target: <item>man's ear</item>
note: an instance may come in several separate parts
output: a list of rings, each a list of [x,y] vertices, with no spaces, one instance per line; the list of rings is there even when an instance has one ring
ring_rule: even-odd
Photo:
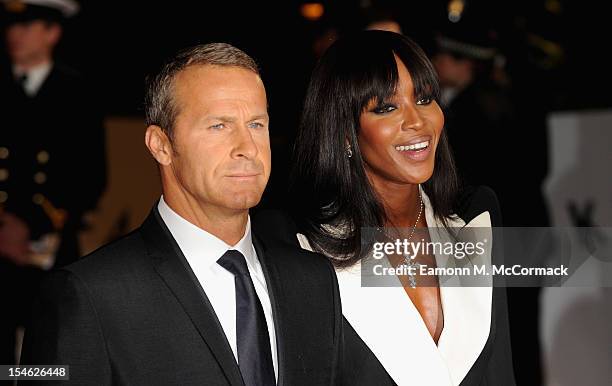
[[[169,166],[172,161],[173,151],[171,141],[163,130],[159,126],[151,125],[147,129],[145,135],[145,143],[147,147],[152,155],[160,165]]]
[[[48,43],[51,47],[55,47],[59,42],[61,38],[62,34],[62,27],[57,23],[50,23],[47,27],[47,34],[46,38]]]

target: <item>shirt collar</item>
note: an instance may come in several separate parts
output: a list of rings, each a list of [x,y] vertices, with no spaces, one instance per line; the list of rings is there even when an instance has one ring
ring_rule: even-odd
[[[188,261],[195,258],[209,266],[216,264],[217,260],[229,249],[237,250],[243,254],[250,267],[256,267],[258,263],[252,242],[251,228],[250,223],[250,216],[248,217],[244,235],[234,246],[229,245],[222,240],[210,233],[189,222],[178,214],[167,204],[162,196],[160,199],[157,207],[161,217],[179,246]]]
[[[13,73],[16,79],[24,75],[27,75],[27,79],[24,85],[24,90],[28,96],[33,96],[37,94],[50,72],[53,66],[53,62],[49,61],[36,66],[26,71],[18,66],[13,66]]]

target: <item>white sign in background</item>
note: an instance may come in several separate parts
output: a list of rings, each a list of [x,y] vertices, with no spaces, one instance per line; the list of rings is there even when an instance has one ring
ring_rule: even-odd
[[[576,282],[593,284],[589,286],[571,286],[556,288],[544,288],[541,297],[541,319],[540,332],[542,341],[544,372],[547,386],[610,385],[612,378],[612,288],[601,287],[604,275],[612,275],[612,262],[608,259],[601,260],[589,259],[577,272]],[[548,121],[549,151],[549,174],[544,186],[544,192],[548,203],[553,226],[612,226],[612,109],[607,111],[569,112],[550,114]]]

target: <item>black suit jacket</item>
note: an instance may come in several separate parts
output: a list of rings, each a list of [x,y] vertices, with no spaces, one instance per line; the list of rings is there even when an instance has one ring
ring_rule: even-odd
[[[21,364],[61,364],[70,366],[70,384],[82,385],[242,385],[243,381],[233,354],[211,305],[176,243],[155,209],[140,228],[122,239],[99,250],[84,259],[55,272],[43,284],[42,295],[31,324],[26,330]],[[278,351],[278,385],[328,385],[333,383],[339,350],[341,312],[337,283],[332,266],[322,257],[293,247],[253,241],[265,275],[273,309]],[[254,241],[258,234],[253,226]]]
[[[460,386],[508,386],[515,385],[510,344],[506,295],[505,288],[496,286],[492,292],[491,324],[488,339],[478,358],[462,381]],[[343,335],[339,374],[336,384],[350,386],[391,386],[396,384],[376,357],[356,332],[347,320],[343,318]],[[456,204],[455,213],[467,223],[483,212],[488,211],[491,217],[491,224],[495,227],[501,226],[501,215],[495,193],[490,189],[485,187],[471,188],[464,189]],[[269,232],[261,236],[267,239],[282,237],[286,243],[297,244],[296,233],[300,231],[291,219],[276,212],[267,212],[254,219],[265,229],[282,229],[283,233]],[[492,253],[492,258],[495,264],[500,264],[503,257],[503,242],[495,242]],[[410,361],[412,355],[418,355],[418,352],[411,352],[409,347],[405,347],[406,361]]]

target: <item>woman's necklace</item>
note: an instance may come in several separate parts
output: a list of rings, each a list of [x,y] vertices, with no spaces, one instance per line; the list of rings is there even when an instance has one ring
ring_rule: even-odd
[[[417,284],[416,277],[414,273],[421,265],[412,258],[406,255],[402,255],[405,262],[407,269],[409,284],[411,288],[416,288]],[[420,190],[420,184],[419,186],[419,195],[420,207],[418,215],[414,225],[409,236],[405,241],[409,242],[416,230],[418,224],[420,220],[424,206]],[[387,237],[389,237],[388,233],[384,229],[378,228],[378,231],[383,233]]]
[[[409,284],[412,289],[416,288],[417,282],[416,277],[413,272],[420,267],[419,263],[415,261],[416,256],[412,258],[406,255],[403,255],[404,261],[406,262],[408,275]],[[409,242],[413,235],[420,220],[424,205],[422,199],[421,194],[419,189],[420,208],[417,219],[407,240]]]

